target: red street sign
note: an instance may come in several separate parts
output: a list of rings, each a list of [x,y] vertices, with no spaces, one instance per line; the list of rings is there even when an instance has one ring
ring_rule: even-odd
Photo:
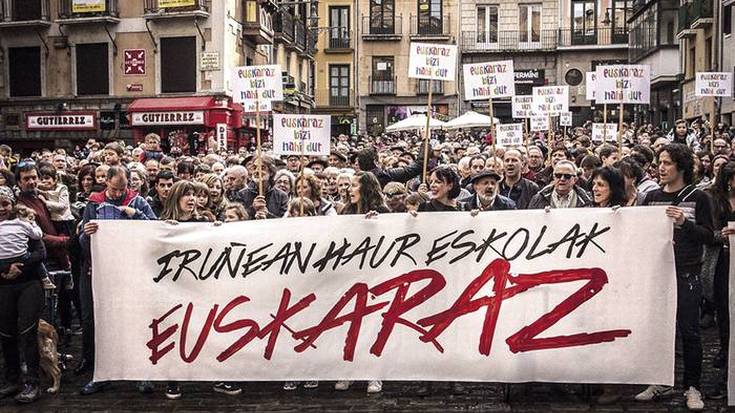
[[[125,49],[124,52],[124,75],[145,75],[146,70],[145,67],[145,49]]]

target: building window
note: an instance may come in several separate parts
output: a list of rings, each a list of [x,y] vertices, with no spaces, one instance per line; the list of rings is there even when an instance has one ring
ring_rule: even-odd
[[[341,7],[329,7],[329,25],[330,29],[329,44],[329,48],[349,48],[350,44],[350,34],[349,7],[339,6]]]
[[[8,48],[9,72],[10,97],[37,96],[41,96],[41,56],[40,47],[24,47],[20,48]]]
[[[372,62],[371,93],[376,94],[395,94],[396,88],[394,74],[394,56],[374,56]]]
[[[443,30],[442,17],[442,0],[418,0],[418,34],[442,34]]]
[[[161,92],[166,93],[189,92],[196,92],[196,80],[197,60],[196,37],[178,37],[174,38],[161,38],[161,65],[160,69],[161,77]]]
[[[722,28],[723,34],[727,35],[731,34],[732,30],[732,11],[733,5],[732,4],[723,7],[723,17]]]
[[[330,106],[348,106],[350,95],[349,91],[350,85],[350,76],[349,78],[350,69],[349,65],[331,65],[329,68],[330,100]]]
[[[370,0],[370,34],[394,34],[395,27],[394,0]]]
[[[108,43],[98,43],[96,44],[80,44],[76,46],[76,73],[77,95],[109,95],[109,64]]]
[[[572,18],[571,22],[572,36],[572,44],[596,44],[595,36],[596,32],[596,2],[593,0],[572,0]]]
[[[536,43],[540,42],[541,20],[541,4],[523,4],[519,6],[519,40],[523,43]]]
[[[42,13],[42,0],[13,0],[13,20],[18,21],[38,20],[43,18]]]
[[[368,105],[366,109],[366,121],[368,133],[372,135],[378,135],[384,132],[385,124],[385,110],[384,106],[378,105]]]
[[[476,22],[477,38],[477,43],[498,43],[498,6],[489,6],[485,5],[483,6],[478,6],[476,13],[477,18]]]
[[[613,12],[612,15],[612,26],[614,32],[620,32],[627,31],[627,22],[628,18],[631,14],[630,4],[629,0],[614,0],[612,3]]]
[[[687,70],[685,74],[687,79],[694,78],[696,68],[695,64],[696,60],[696,48],[694,44],[696,42],[690,42],[687,65]]]

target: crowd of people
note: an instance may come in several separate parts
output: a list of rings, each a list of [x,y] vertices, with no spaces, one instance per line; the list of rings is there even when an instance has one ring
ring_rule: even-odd
[[[180,222],[208,222],[217,225],[234,221],[309,216],[363,215],[368,218],[387,213],[420,214],[435,211],[454,211],[475,214],[498,210],[574,208],[612,208],[667,204],[666,215],[673,221],[677,293],[677,326],[682,342],[685,393],[689,409],[702,410],[704,405],[700,380],[703,368],[700,324],[714,320],[718,329],[720,350],[714,363],[723,380],[707,397],[724,398],[729,331],[728,306],[729,234],[728,222],[735,218],[735,130],[721,125],[711,129],[707,123],[678,121],[670,132],[651,125],[623,125],[620,141],[596,142],[591,139],[591,124],[552,133],[528,136],[523,147],[498,148],[487,131],[433,131],[429,143],[413,133],[334,137],[329,157],[273,156],[266,143],[261,153],[250,147],[186,155],[152,132],[136,147],[115,141],[102,144],[93,139],[71,151],[52,147],[22,157],[6,145],[0,145],[0,329],[5,383],[0,389],[0,398],[11,397],[24,404],[40,398],[37,326],[45,308],[44,289],[58,292],[58,319],[55,323],[64,346],[81,333],[82,352],[73,374],[82,375],[92,372],[95,354],[90,238],[99,229],[94,220],[162,220],[173,225]],[[635,396],[635,400],[648,401],[674,394],[672,387],[650,386]],[[213,390],[233,396],[243,391],[238,383],[213,383]],[[610,404],[620,397],[614,386],[603,386],[597,402]],[[164,394],[172,400],[182,396],[181,384],[169,381]],[[94,394],[110,384],[91,381],[80,390],[82,395]],[[138,382],[138,389],[144,393],[156,391],[153,382]],[[369,381],[367,392],[381,392],[381,381]],[[340,380],[333,387],[346,391],[352,383]],[[287,381],[283,390],[294,390],[301,384]],[[318,381],[303,382],[305,389],[319,386]],[[463,392],[461,383],[452,383],[452,391]],[[429,172],[425,183],[421,177],[425,168]]]

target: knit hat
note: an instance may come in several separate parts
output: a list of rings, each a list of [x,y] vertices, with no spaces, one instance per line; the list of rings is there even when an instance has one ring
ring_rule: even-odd
[[[7,199],[11,201],[14,205],[16,201],[15,196],[13,192],[9,187],[5,186],[0,186],[0,199]]]

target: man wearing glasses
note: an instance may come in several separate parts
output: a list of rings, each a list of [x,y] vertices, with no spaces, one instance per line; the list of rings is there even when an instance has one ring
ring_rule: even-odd
[[[544,188],[532,198],[527,209],[563,208],[576,208],[589,206],[592,202],[590,195],[583,189],[576,185],[577,177],[577,169],[575,164],[567,160],[560,160],[555,165],[553,171],[553,182]]]

